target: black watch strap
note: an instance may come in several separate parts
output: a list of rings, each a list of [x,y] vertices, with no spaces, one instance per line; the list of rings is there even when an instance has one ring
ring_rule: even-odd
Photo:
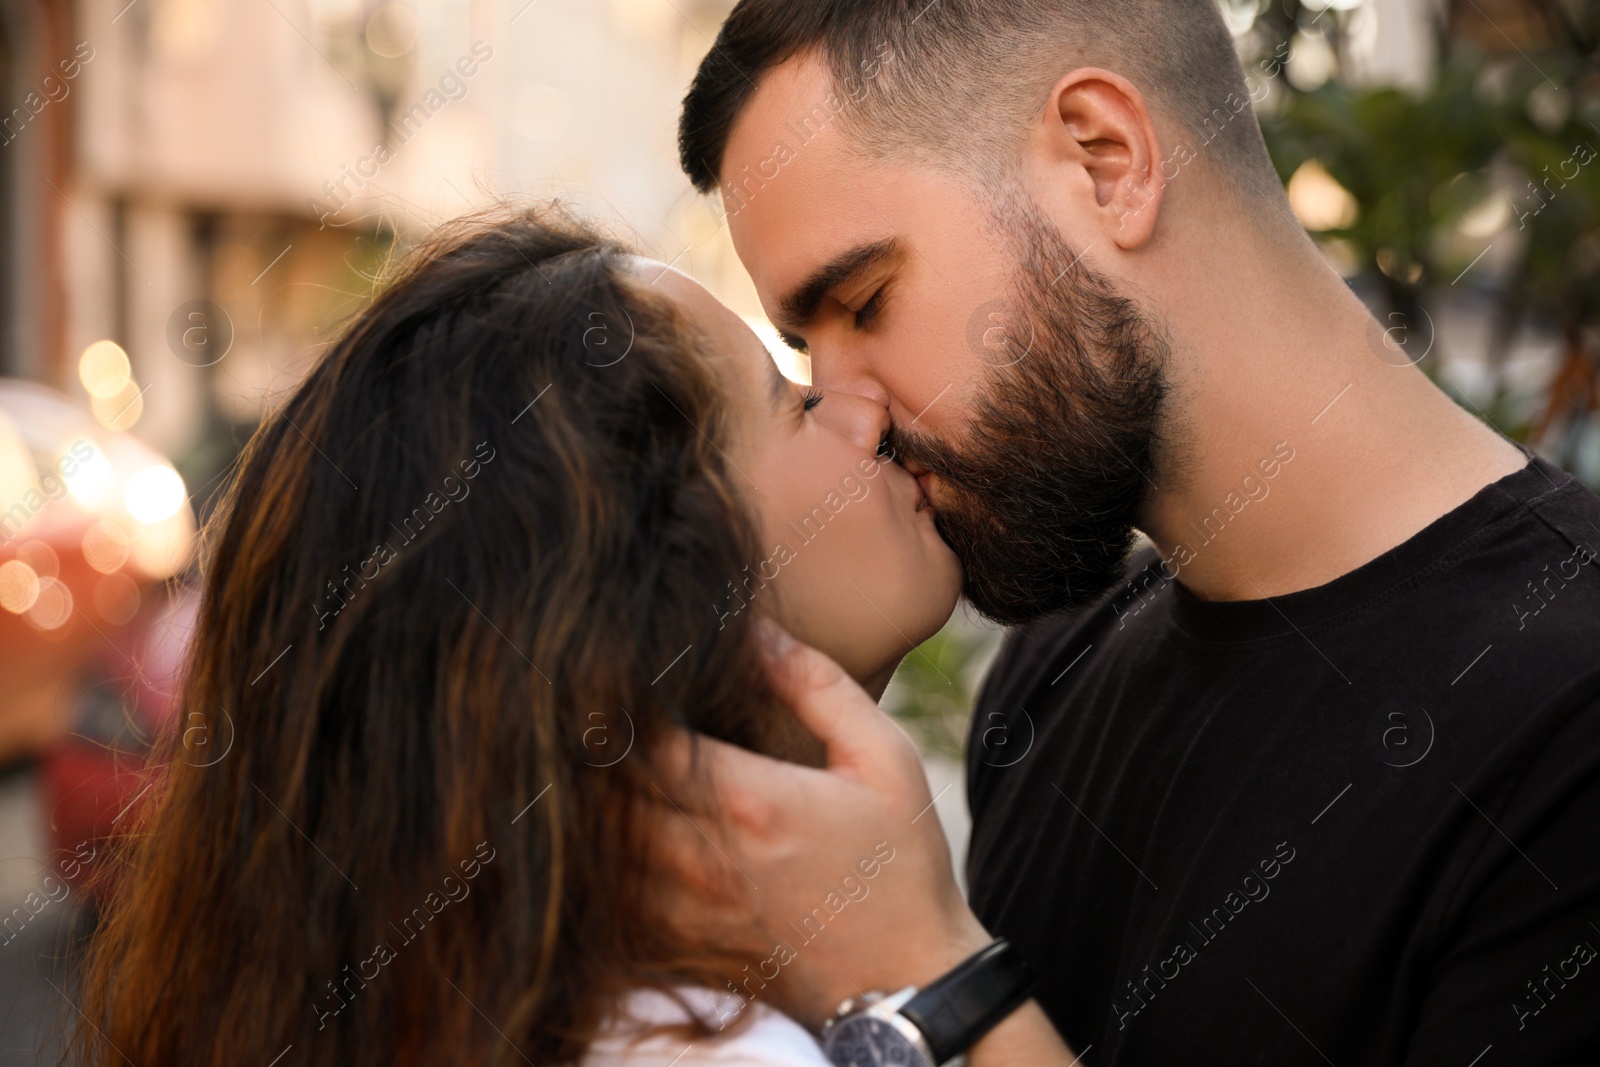
[[[964,1052],[1029,998],[1035,983],[1020,954],[1005,940],[1000,938],[915,994],[898,1012],[912,1023],[925,1036],[937,1066]]]

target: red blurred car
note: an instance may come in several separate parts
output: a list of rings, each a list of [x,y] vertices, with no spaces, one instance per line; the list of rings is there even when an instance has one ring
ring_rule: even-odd
[[[37,761],[50,837],[57,854],[91,855],[137,801],[149,744],[161,730],[174,728],[174,695],[195,613],[196,597],[177,579],[195,551],[195,521],[182,479],[164,457],[129,434],[107,429],[66,395],[30,382],[0,379],[0,729],[0,764]],[[190,749],[204,755],[207,736]]]

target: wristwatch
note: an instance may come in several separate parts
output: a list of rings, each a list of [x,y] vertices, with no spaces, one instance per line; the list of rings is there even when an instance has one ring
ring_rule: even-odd
[[[915,986],[892,993],[874,992],[845,1000],[822,1029],[821,1042],[824,1053],[836,1067],[961,1067],[968,1049],[1030,997],[1035,983],[1019,953],[1001,938],[919,991]]]

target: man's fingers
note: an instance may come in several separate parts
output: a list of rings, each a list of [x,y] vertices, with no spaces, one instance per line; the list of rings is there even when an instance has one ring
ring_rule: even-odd
[[[672,727],[665,738],[654,747],[651,761],[659,774],[657,787],[663,796],[680,805],[686,805],[695,810],[706,810],[709,806],[709,798],[695,795],[703,791],[697,787],[704,784],[702,776],[697,773],[697,743],[701,739],[686,728]]]
[[[824,772],[759,754],[711,737],[678,728],[656,747],[654,755],[661,776],[654,781],[659,800],[704,830],[708,837],[720,840],[723,819],[745,827],[765,825],[776,811],[802,803],[812,779]]]
[[[831,657],[796,640],[771,619],[762,618],[756,623],[774,693],[827,748],[829,768],[869,766],[879,757],[879,749],[899,731],[886,732],[885,727],[893,727],[876,703]]]
[[[754,932],[757,925],[751,909],[751,884],[723,844],[708,839],[695,822],[666,805],[658,803],[649,855],[651,903],[656,919],[693,944],[715,944],[725,948],[770,950]]]
[[[722,899],[734,894],[733,865],[727,857],[727,842],[720,840],[720,829],[702,819],[696,820],[668,801],[654,806],[649,863],[662,882],[711,899]]]

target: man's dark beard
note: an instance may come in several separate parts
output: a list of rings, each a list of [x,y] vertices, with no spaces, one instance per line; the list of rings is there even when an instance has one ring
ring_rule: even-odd
[[[1008,625],[1083,607],[1121,579],[1158,447],[1169,349],[1138,305],[1079,260],[1073,250],[1030,200],[1011,198],[1009,216],[1002,224],[1019,259],[1014,298],[1019,313],[1008,325],[1008,351],[995,360],[990,383],[977,403],[967,440],[958,448],[920,430],[895,428],[888,441],[897,456],[938,475],[937,527],[965,567],[965,596],[982,615]]]

